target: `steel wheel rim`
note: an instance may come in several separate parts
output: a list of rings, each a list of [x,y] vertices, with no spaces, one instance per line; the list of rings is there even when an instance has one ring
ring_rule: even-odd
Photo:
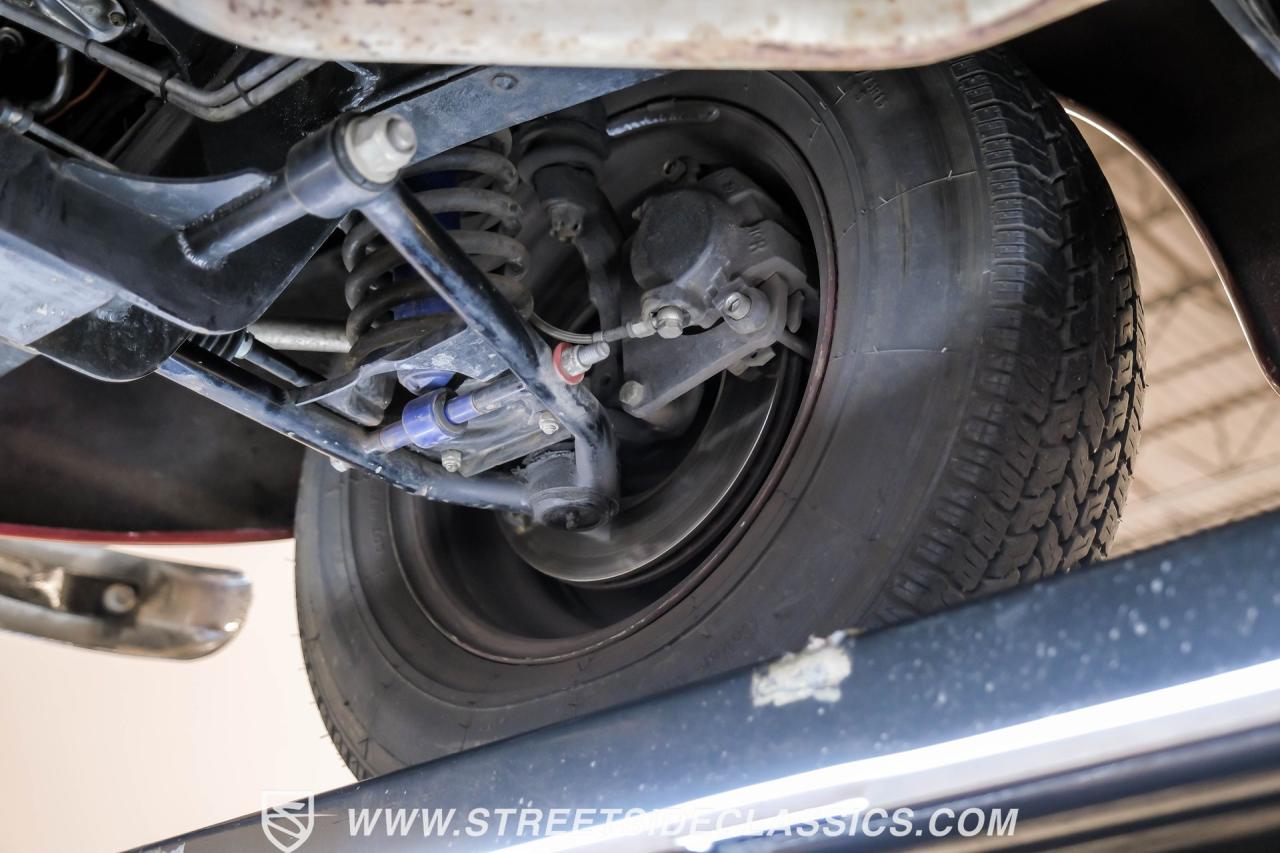
[[[771,493],[797,445],[815,403],[825,369],[833,327],[834,291],[834,243],[820,186],[798,148],[762,118],[738,106],[718,103],[723,115],[751,123],[754,132],[780,148],[779,157],[791,166],[786,184],[797,198],[787,200],[803,212],[808,234],[801,235],[813,243],[817,268],[813,279],[821,294],[815,356],[810,370],[797,370],[794,356],[779,359],[778,370],[798,372],[802,392],[785,404],[784,428],[764,449],[773,462],[759,466],[760,472],[748,485],[748,495],[737,495],[718,531],[699,530],[684,543],[697,559],[684,570],[619,590],[573,586],[569,592],[587,596],[644,592],[651,597],[621,617],[600,625],[578,621],[577,630],[560,636],[529,635],[505,627],[458,595],[459,567],[442,565],[438,557],[445,556],[439,526],[416,529],[406,536],[426,558],[404,570],[405,580],[427,619],[452,642],[471,653],[496,662],[528,665],[558,662],[594,652],[646,627],[684,598],[719,565]],[[476,539],[505,538],[497,528],[475,528]],[[429,511],[456,514],[476,513],[434,504]],[[484,557],[469,568],[483,570]],[[414,513],[407,513],[404,522],[409,522]],[[518,599],[521,593],[504,592]],[[493,514],[479,513],[492,521]]]

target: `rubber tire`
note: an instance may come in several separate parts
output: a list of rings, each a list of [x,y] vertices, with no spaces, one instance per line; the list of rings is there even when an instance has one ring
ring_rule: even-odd
[[[1008,56],[992,52],[922,69],[864,74],[679,74],[653,85],[655,97],[679,91],[749,100],[803,152],[822,186],[836,241],[838,300],[831,356],[812,417],[774,493],[728,557],[695,591],[645,629],[581,658],[533,667],[499,663],[464,652],[414,611],[402,577],[414,558],[412,537],[394,527],[404,497],[379,481],[337,473],[314,455],[305,468],[296,520],[298,609],[304,655],[319,709],[338,749],[355,774],[364,778],[649,694],[802,646],[808,636],[847,627],[873,627],[923,614],[974,596],[1055,574],[1104,555],[1119,520],[1138,438],[1142,387],[1142,318],[1128,241],[1113,198],[1090,152],[1056,100]],[[390,625],[388,611],[410,624]]]

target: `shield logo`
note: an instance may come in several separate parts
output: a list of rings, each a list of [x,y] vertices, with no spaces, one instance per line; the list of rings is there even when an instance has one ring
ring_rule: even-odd
[[[268,841],[282,853],[291,853],[299,848],[309,838],[314,825],[314,796],[311,792],[288,791],[262,791],[261,827]]]

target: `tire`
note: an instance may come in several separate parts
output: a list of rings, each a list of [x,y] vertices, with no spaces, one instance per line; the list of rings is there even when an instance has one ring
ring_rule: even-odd
[[[646,695],[803,646],[808,636],[845,628],[870,628],[922,615],[968,598],[1059,573],[1104,556],[1118,524],[1138,439],[1142,388],[1142,318],[1128,241],[1113,198],[1092,156],[1058,103],[1011,58],[991,52],[927,68],[868,74],[707,73],[671,75],[634,97],[694,96],[732,102],[759,112],[801,151],[821,188],[835,247],[830,277],[837,285],[831,349],[813,407],[789,454],[779,458],[776,484],[713,572],[656,617],[625,637],[571,658],[530,665],[490,659],[460,646],[423,615],[408,583],[428,532],[412,513],[416,500],[369,478],[338,474],[315,456],[306,464],[296,517],[298,610],[304,654],[318,706],[339,751],[357,777],[368,777]]]

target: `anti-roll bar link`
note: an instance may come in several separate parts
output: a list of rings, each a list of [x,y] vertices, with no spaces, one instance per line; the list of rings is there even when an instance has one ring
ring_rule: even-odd
[[[419,275],[429,282],[454,311],[500,355],[525,388],[569,430],[575,442],[577,496],[565,497],[577,507],[573,528],[593,527],[616,512],[619,492],[618,466],[614,433],[598,400],[582,386],[568,384],[555,368],[551,350],[467,254],[463,252],[409,189],[400,184],[360,207],[360,211],[400,253]]]

